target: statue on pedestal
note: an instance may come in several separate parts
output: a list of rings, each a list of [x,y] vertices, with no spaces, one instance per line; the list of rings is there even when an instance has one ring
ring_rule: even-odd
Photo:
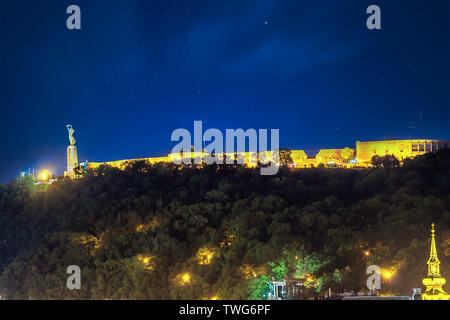
[[[67,148],[67,170],[65,173],[65,175],[73,178],[75,175],[74,170],[78,165],[77,150],[75,145],[76,139],[72,136],[75,131],[72,126],[69,124],[66,126],[69,133],[69,138],[70,144]]]
[[[69,124],[65,126],[67,127],[69,133],[69,137],[70,145],[73,146],[74,146],[76,141],[74,137],[73,138],[73,134],[75,131],[71,125]]]

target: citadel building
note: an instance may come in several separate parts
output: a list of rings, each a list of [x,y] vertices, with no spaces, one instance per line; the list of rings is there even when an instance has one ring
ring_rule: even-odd
[[[357,141],[355,148],[346,147],[342,149],[320,149],[315,156],[308,156],[304,150],[291,150],[292,167],[297,168],[308,168],[321,166],[351,168],[357,167],[366,168],[370,166],[372,157],[376,155],[380,156],[393,155],[400,161],[430,152],[434,152],[439,150],[448,148],[450,142],[445,140],[425,139],[411,139],[407,140],[396,140],[374,141],[363,142]],[[75,177],[74,169],[80,164],[85,169],[91,168],[94,169],[103,164],[119,168],[123,168],[127,162],[138,160],[145,160],[152,164],[163,162],[172,162],[176,160],[200,158],[204,158],[203,152],[190,152],[182,154],[176,153],[171,153],[166,156],[134,159],[130,159],[102,162],[88,162],[78,163],[77,152],[73,135],[74,131],[72,126],[68,125],[70,145],[67,150],[67,169],[64,173],[65,176]],[[224,154],[228,157],[242,157],[247,165],[252,166],[250,159],[256,159],[258,155],[254,153],[245,152],[236,154]],[[269,150],[266,156],[271,158],[271,153]]]

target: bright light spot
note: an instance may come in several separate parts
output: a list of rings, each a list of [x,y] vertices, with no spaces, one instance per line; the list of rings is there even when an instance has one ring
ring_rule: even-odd
[[[305,287],[310,288],[317,288],[317,287],[319,284],[316,277],[313,276],[315,275],[306,274],[308,275],[303,276],[304,282]]]
[[[50,176],[50,172],[48,170],[44,170],[42,171],[41,171],[39,175],[39,179],[42,181],[48,181]]]
[[[145,224],[141,224],[137,225],[135,229],[137,233],[138,232],[145,232],[149,230],[157,227],[160,225],[160,221],[158,219],[154,218],[151,221]]]
[[[263,274],[264,272],[264,267],[262,266],[258,267],[254,267],[249,265],[243,265],[240,269],[243,275],[244,279],[252,279],[257,277]]]
[[[185,273],[181,276],[182,278],[182,284],[185,285],[189,284],[191,279],[191,275],[189,273]]]
[[[199,264],[202,265],[209,265],[214,257],[215,256],[215,252],[214,249],[203,247],[205,248],[200,248],[197,253],[197,259]]]
[[[215,296],[211,297],[211,300],[219,300],[219,297],[218,296]]]
[[[226,234],[226,239],[224,240],[220,243],[220,247],[223,248],[230,247],[235,239],[235,234]]]
[[[148,256],[138,255],[137,259],[141,262],[146,269],[150,270],[154,270],[154,262],[152,260],[153,257]]]
[[[364,253],[365,256],[369,256],[370,255],[370,251],[368,250],[367,249]]]
[[[382,277],[388,280],[394,277],[396,272],[396,270],[392,268],[390,269],[385,269],[383,270],[382,268],[381,273]]]

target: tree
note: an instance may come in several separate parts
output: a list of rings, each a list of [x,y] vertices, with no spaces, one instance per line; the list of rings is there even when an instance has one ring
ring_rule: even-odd
[[[330,287],[333,293],[363,289],[367,278],[365,271],[368,265],[375,264],[395,272],[383,289],[400,295],[411,295],[411,288],[417,287],[425,274],[430,223],[434,222],[436,226],[443,277],[450,278],[450,256],[445,254],[450,248],[450,200],[450,149],[415,157],[407,166],[365,170],[321,170],[315,169],[293,170],[282,168],[276,176],[261,176],[259,170],[235,165],[219,165],[200,168],[192,165],[179,166],[169,163],[153,165],[144,161],[130,163],[122,170],[105,166],[89,170],[78,179],[60,179],[41,192],[37,192],[33,181],[16,180],[6,185],[0,183],[0,295],[7,299],[167,299],[171,298],[200,299],[216,297],[223,299],[267,298],[267,282],[272,278],[295,282],[308,282],[300,297],[305,299],[324,294]],[[76,260],[82,268],[82,290],[71,291],[65,288],[66,268]],[[200,251],[206,259],[197,258],[200,248],[209,248]],[[188,282],[179,277],[187,273]]]
[[[282,165],[286,165],[293,164],[293,160],[291,155],[292,153],[291,149],[289,148],[280,148],[280,164]]]
[[[73,168],[73,172],[74,171],[76,177],[80,177],[86,173],[86,171],[84,167],[80,164]]]
[[[400,166],[400,161],[393,155],[388,155],[382,156],[376,155],[372,157],[371,162],[374,167],[379,168],[391,168]]]

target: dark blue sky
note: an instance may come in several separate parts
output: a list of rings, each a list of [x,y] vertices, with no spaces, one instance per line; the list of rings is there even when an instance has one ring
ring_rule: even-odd
[[[450,117],[450,4],[448,0],[333,1],[239,0],[178,1],[22,0],[1,0],[0,5],[0,101],[2,114],[0,118],[0,181],[7,181],[24,169],[49,167],[61,174],[66,162],[67,122],[75,126],[79,160],[102,161],[168,154],[174,144],[170,139],[171,131],[180,127],[192,130],[194,120],[203,120],[204,128],[280,128],[280,145],[306,149],[353,146],[357,140],[409,137],[411,120],[419,127],[418,114],[422,110],[424,137],[450,139],[449,121]],[[82,31],[69,31],[66,27],[66,7],[72,4],[80,5],[82,13]],[[372,4],[380,5],[382,12],[382,30],[370,31],[366,28],[366,7]]]

